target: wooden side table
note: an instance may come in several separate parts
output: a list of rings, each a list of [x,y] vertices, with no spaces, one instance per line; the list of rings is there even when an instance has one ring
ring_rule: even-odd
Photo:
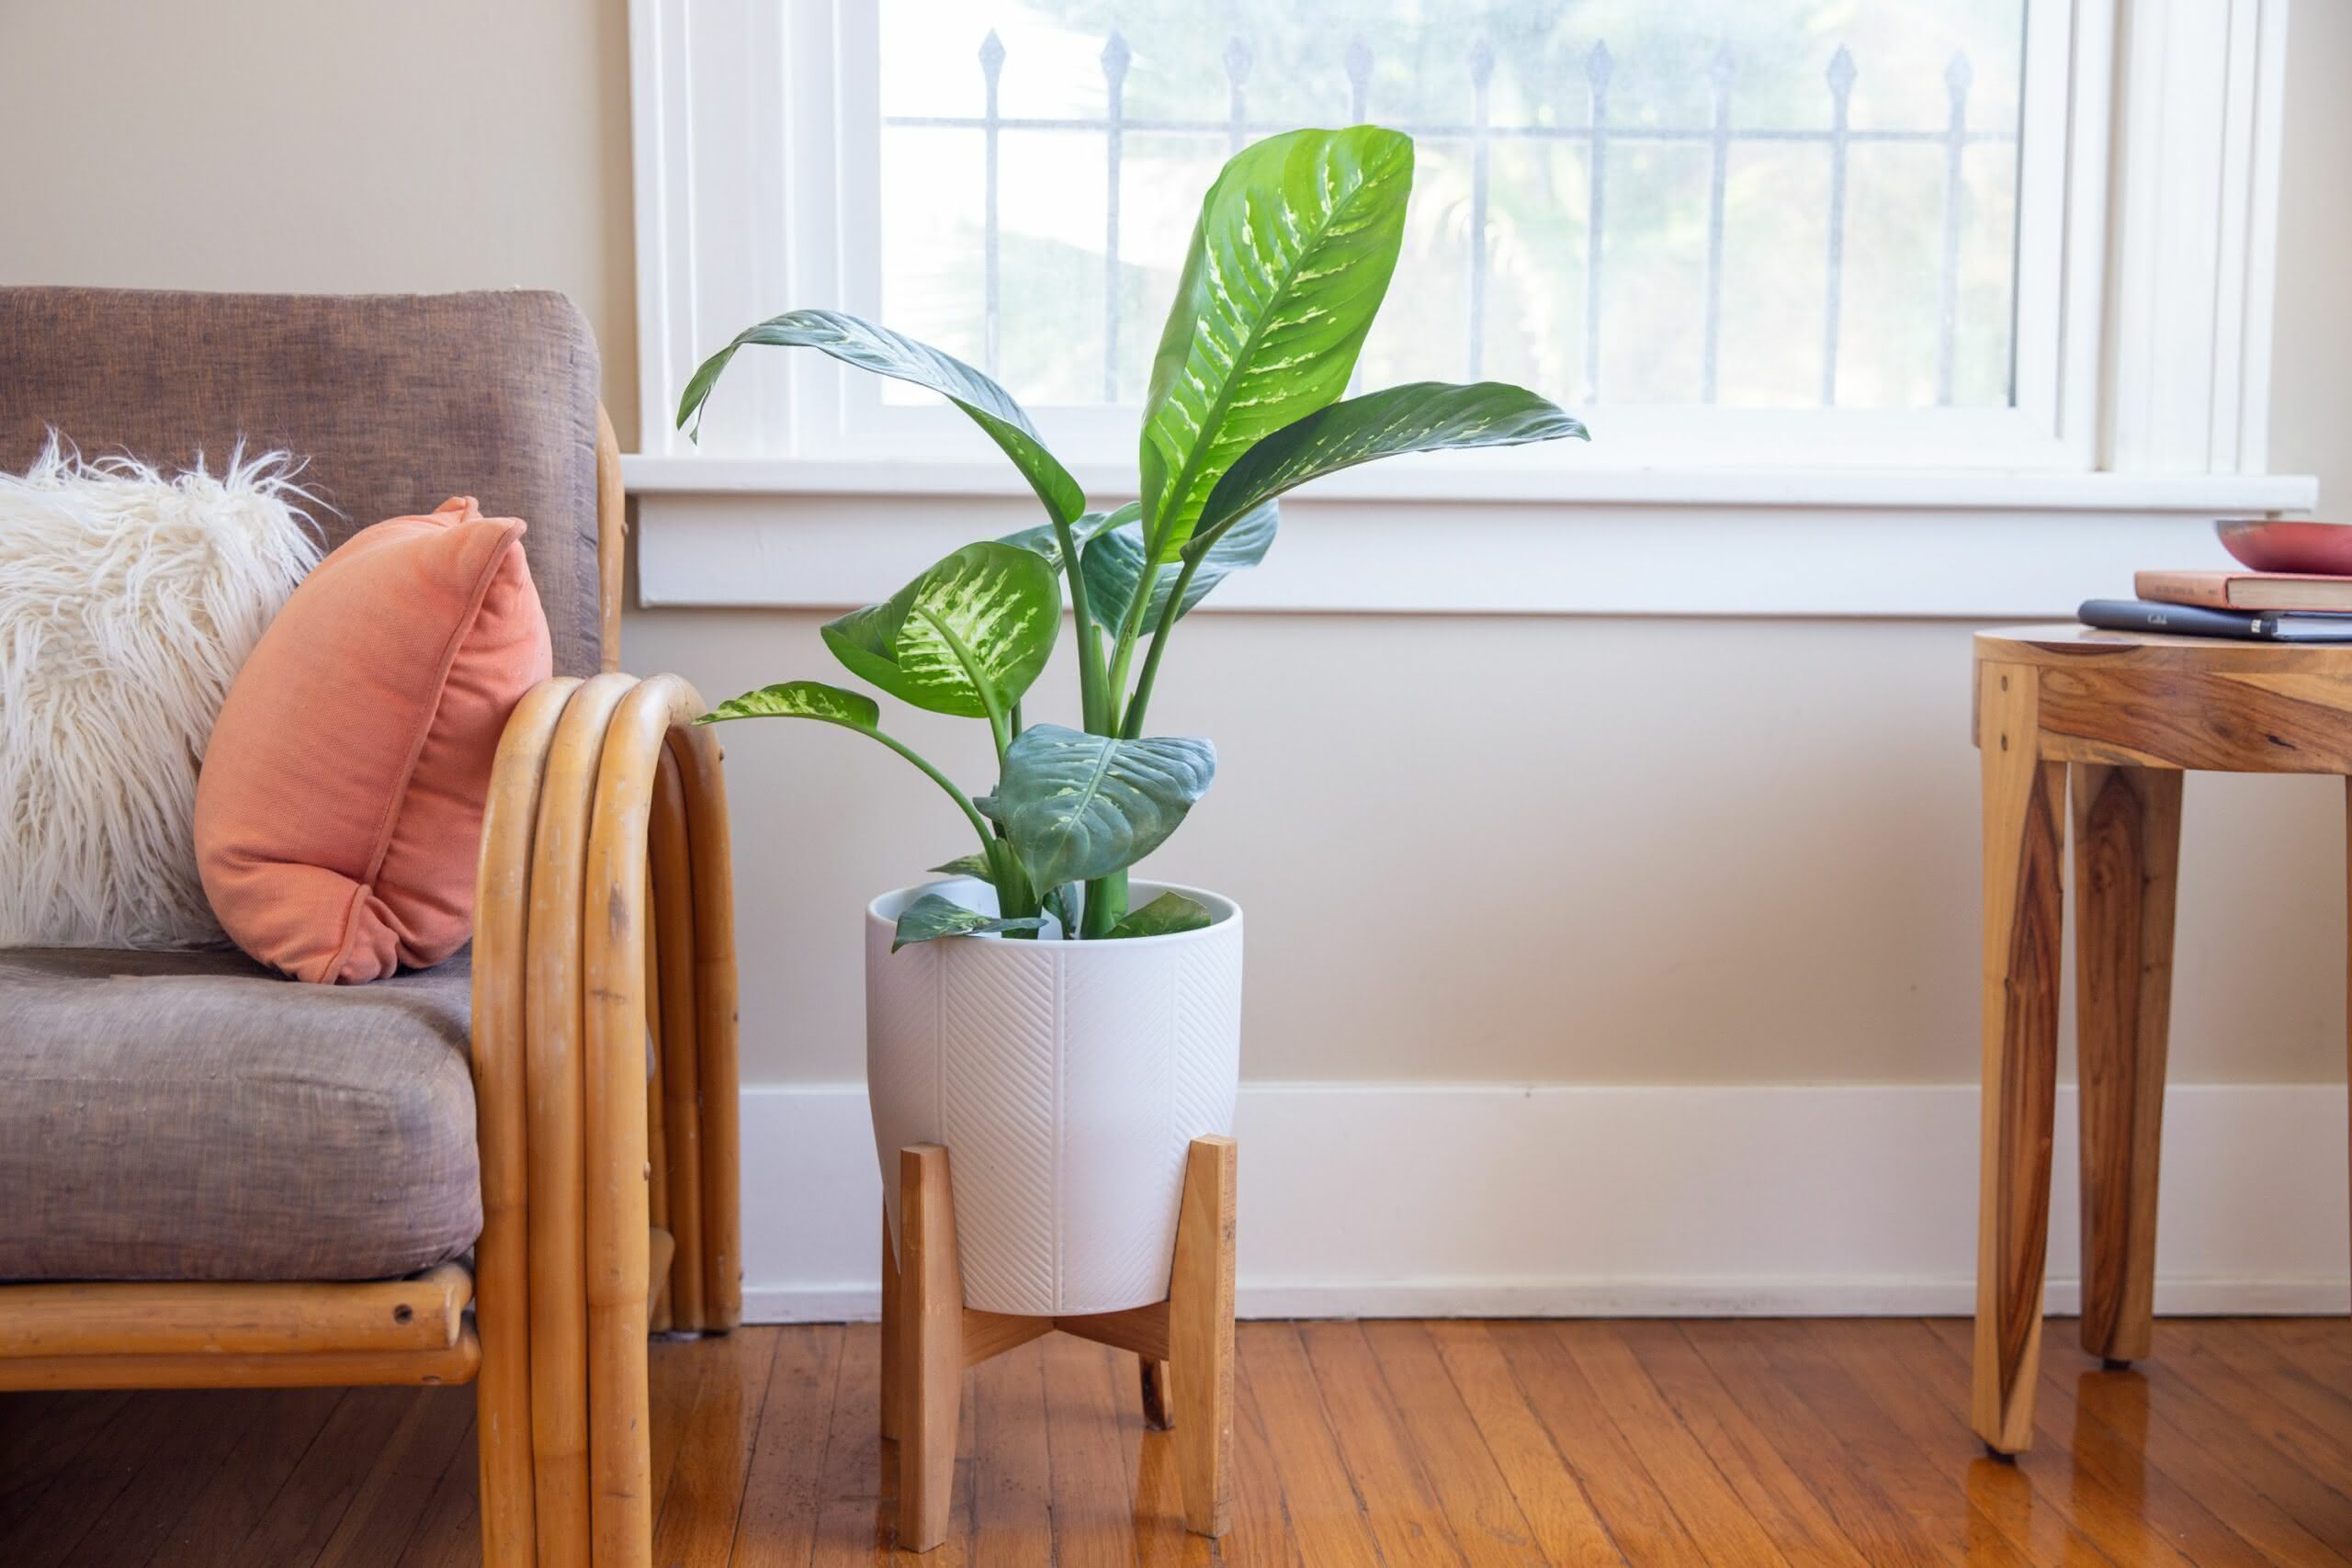
[[[2062,806],[2072,795],[2076,920],[2084,1348],[2113,1363],[2141,1359],[2150,1350],[2159,1140],[2165,1058],[2183,771],[2352,774],[2352,649],[2109,633],[2070,625],[1990,631],[1976,636],[1975,737],[1981,758],[1984,821],[1983,1118],[1973,1412],[1974,1430],[1996,1454],[2029,1448],[2041,1339],[2055,1084],[2062,921]]]

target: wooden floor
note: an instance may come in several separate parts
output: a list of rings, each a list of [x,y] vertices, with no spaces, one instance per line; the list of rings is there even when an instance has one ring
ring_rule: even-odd
[[[1507,1564],[2312,1563],[2352,1565],[2352,1323],[2333,1319],[2165,1322],[2143,1371],[2106,1372],[2073,1347],[2073,1325],[2052,1322],[2041,1388],[2038,1446],[2014,1467],[1986,1459],[1966,1427],[1968,1325],[1955,1321],[1261,1323],[1241,1325],[1236,1527],[1218,1553],[1182,1530],[1169,1439],[1142,1427],[1132,1357],[1057,1336],[984,1365],[968,1378],[954,1537],[929,1562],[999,1564]],[[175,1568],[471,1564],[477,1560],[470,1389],[0,1395],[0,1564]],[[876,1433],[876,1328],[748,1329],[728,1339],[655,1347],[657,1564],[741,1567],[888,1562],[889,1481]]]

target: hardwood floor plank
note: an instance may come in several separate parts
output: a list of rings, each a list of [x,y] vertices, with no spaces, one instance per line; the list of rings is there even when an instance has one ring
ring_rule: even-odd
[[[1740,1500],[1784,1553],[1798,1562],[1851,1568],[1872,1568],[1828,1512],[1671,1321],[1621,1324],[1618,1329],[1667,1404],[1720,1471]]]
[[[2200,1503],[2271,1562],[2341,1568],[2349,1561],[2334,1552],[2242,1474],[2237,1467],[2178,1417],[2196,1418],[2177,1401],[2151,1401],[2146,1379],[2138,1373],[2100,1373],[2095,1362],[2052,1357],[2043,1366],[2041,1397],[2078,1411],[2078,1417],[2100,1422],[2125,1438],[2144,1440],[2149,1460],[2180,1481]],[[1929,1320],[1925,1326],[1944,1347],[1953,1366],[1964,1369],[1973,1344],[1965,1320]]]
[[[767,1407],[766,1396],[781,1337],[775,1329],[740,1329],[727,1336],[701,1342],[693,1347],[705,1384],[686,1427],[674,1444],[666,1489],[659,1490],[653,1560],[666,1568],[729,1568],[753,1458]]]
[[[826,1442],[839,1392],[845,1329],[840,1325],[772,1330],[777,1340],[733,1545],[732,1568],[803,1568],[810,1560],[821,1501]]]
[[[1771,1325],[1779,1338],[1759,1337],[1747,1323],[1726,1320],[1683,1322],[1681,1331],[1730,1393],[1777,1445],[1790,1464],[1873,1567],[1945,1562],[2023,1563],[2034,1561],[1974,1505],[1956,1475],[1957,1463],[1939,1471],[1906,1446],[1871,1440],[1875,1422],[1867,1421],[1850,1443],[1839,1418],[1853,1399],[1833,1400],[1825,1414],[1808,1399],[1809,1380],[1783,1363],[1784,1325]]]
[[[1361,1329],[1396,1409],[1409,1414],[1402,1423],[1404,1435],[1426,1476],[1465,1560],[1476,1568],[1523,1568],[1546,1562],[1544,1552],[1439,1354],[1426,1324],[1408,1321],[1365,1323]],[[1385,1498],[1377,1478],[1359,1473],[1352,1476],[1363,1495]]]
[[[1291,1523],[1263,1413],[1247,1366],[1238,1361],[1236,1380],[1236,1427],[1233,1530],[1221,1544],[1223,1560],[1235,1564],[1265,1565],[1269,1568],[1304,1568],[1302,1550]],[[1238,1340],[1246,1340],[1255,1326],[1244,1324],[1237,1326]]]
[[[1617,1425],[1703,1550],[1746,1562],[1785,1565],[1787,1559],[1763,1531],[1708,1453],[1679,1418],[1653,1383],[1619,1325],[1602,1322],[1555,1323],[1553,1330],[1598,1396],[1611,1411]]]
[[[987,1434],[985,1459],[975,1476],[970,1560],[975,1568],[1022,1568],[1053,1562],[1052,1463],[1048,1447],[1048,1412],[1042,1347],[1032,1343],[976,1368],[968,1382],[977,1427]]]
[[[1986,1460],[1970,1430],[1969,1325],[1941,1319],[1607,1323],[1249,1323],[1239,1328],[1231,1534],[1216,1546],[1184,1531],[1172,1435],[1145,1429],[1130,1353],[1051,1336],[967,1374],[948,1541],[921,1560],[891,1551],[895,1449],[876,1438],[877,1344],[873,1325],[770,1327],[654,1348],[656,1568],[813,1568],[848,1563],[933,1568],[1188,1568],[1219,1562],[1259,1568],[1549,1568],[1747,1563],[1854,1568],[1949,1563],[2352,1568],[2352,1324],[2165,1320],[2136,1371],[2102,1371],[2058,1329],[2038,1374],[2034,1446],[2013,1465]],[[478,1568],[471,1390],[389,1389],[11,1395],[0,1404],[0,1565],[21,1568]]]
[[[2258,1568],[2270,1560],[2168,1474],[2148,1453],[2144,1404],[2135,1430],[2129,1431],[2083,1410],[2069,1383],[2068,1370],[2098,1366],[2077,1351],[2055,1346],[2041,1360],[2042,1386],[2036,1403],[2036,1426],[2043,1440],[2016,1464],[2048,1508],[2062,1510],[2089,1540],[2119,1562],[2149,1555],[2142,1538],[2148,1533],[2200,1568]],[[1934,1354],[1915,1359],[1906,1335],[1905,1370],[1915,1375],[1917,1385],[1940,1394],[1946,1408],[1961,1416],[1968,1411],[1969,1367],[1947,1341],[1938,1338],[1923,1324],[1911,1325]]]
[[[349,1390],[276,1497],[240,1542],[223,1555],[223,1562],[300,1568],[314,1562],[365,1483],[378,1457],[419,1409],[420,1389],[383,1387]]]
[[[1291,1323],[1269,1322],[1239,1325],[1237,1332],[1238,1356],[1252,1387],[1291,1529],[1304,1560],[1315,1568],[1369,1568],[1382,1561],[1364,1515],[1364,1505],[1345,1468],[1296,1330]]]
[[[154,1568],[189,1568],[219,1561],[222,1543],[242,1541],[277,1496],[347,1393],[339,1388],[270,1392],[260,1396],[258,1412],[249,1418],[229,1460],[183,1512],[144,1562]]]
[[[473,1428],[474,1401],[469,1387],[417,1390],[412,1417],[377,1461],[317,1561],[317,1568],[393,1568],[421,1524],[424,1508]]]
[[[1430,1336],[1458,1393],[1549,1561],[1565,1568],[1623,1568],[1626,1562],[1582,1484],[1555,1450],[1485,1323],[1468,1320],[1450,1320],[1430,1324]]]
[[[2092,1544],[2119,1563],[2150,1563],[2164,1568],[2188,1568],[2193,1561],[2143,1515],[2132,1493],[2145,1493],[2145,1482],[2120,1474],[2112,1486],[2096,1454],[2086,1463],[2070,1433],[2053,1429],[2048,1404],[2036,1401],[2033,1422],[2045,1439],[2007,1463],[2010,1480],[1985,1471],[1977,1491],[2009,1491],[2007,1507],[2060,1513]],[[1879,1319],[1844,1324],[1808,1324],[1816,1346],[1843,1363],[1883,1412],[1927,1454],[1943,1450],[1951,1422],[1969,1416],[1969,1380],[1919,1320]]]
[[[8,1537],[14,1522],[30,1516],[42,1494],[119,1416],[133,1396],[129,1391],[0,1393],[0,1540]]]
[[[1507,1322],[1487,1325],[1519,1387],[1566,1469],[1586,1486],[1618,1550],[1636,1568],[1704,1561],[1695,1541],[1547,1322]]]
[[[247,1425],[264,1419],[272,1396],[258,1391],[239,1391],[201,1402],[206,1407],[175,1434],[175,1442],[126,1484],[109,1506],[83,1522],[86,1530],[78,1545],[61,1560],[69,1568],[111,1568],[121,1563],[145,1562],[159,1549],[181,1516],[229,1462]]]
[[[1465,1562],[1465,1555],[1428,1479],[1361,1323],[1302,1324],[1299,1334],[1342,1464],[1359,1495],[1380,1501],[1366,1510],[1368,1527],[1386,1568],[1446,1568]]]
[[[819,1504],[808,1560],[813,1568],[842,1568],[853,1563],[887,1564],[892,1562],[895,1444],[888,1454],[894,1467],[886,1474],[878,1429],[879,1366],[877,1325],[850,1325],[842,1336],[840,1370],[820,1472]]]
[[[202,1441],[205,1394],[177,1393],[152,1395],[125,1404],[79,1456],[0,1536],[0,1562],[11,1568],[52,1568],[69,1556],[125,1492],[146,1474],[152,1462],[170,1463],[174,1456]]]
[[[417,1527],[399,1562],[398,1568],[479,1568],[481,1556],[481,1529],[477,1497],[479,1475],[478,1428],[470,1427],[427,1503]]]

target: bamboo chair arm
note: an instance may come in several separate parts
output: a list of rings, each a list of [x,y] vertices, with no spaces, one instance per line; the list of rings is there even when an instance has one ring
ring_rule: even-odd
[[[476,1251],[486,1563],[497,1568],[546,1559],[635,1568],[648,1553],[649,1112],[671,1117],[666,1191],[673,1213],[688,1192],[698,1221],[692,1242],[680,1233],[669,1279],[675,1327],[723,1331],[741,1321],[736,1112],[736,980],[727,811],[716,739],[690,723],[705,705],[683,679],[612,674],[545,682],[519,704],[502,739],[484,818],[476,916],[473,1050],[485,1223]],[[663,1076],[697,1086],[692,1102],[648,1106],[649,962],[660,983]]]

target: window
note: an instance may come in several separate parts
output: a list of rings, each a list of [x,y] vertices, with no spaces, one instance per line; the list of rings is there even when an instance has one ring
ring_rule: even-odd
[[[1620,403],[1858,408],[1996,407],[2010,404],[2024,0],[1747,0],[1743,5],[1578,6],[1475,0],[1234,6],[1209,26],[1194,4],[1098,5],[1080,0],[882,0],[879,15],[880,178],[877,306],[885,319],[983,367],[1034,406],[1138,403],[1201,189],[1247,140],[1298,125],[1378,121],[1415,135],[1419,160],[1410,235],[1363,375],[1372,386],[1421,378],[1511,378],[1591,411]]]
[[[1414,133],[1419,164],[1405,253],[1358,381],[1493,377],[1528,383],[1589,419],[1591,446],[1426,456],[1321,481],[1286,505],[1283,555],[1219,607],[1599,609],[1971,614],[2069,607],[2087,561],[2119,556],[2142,523],[2311,505],[2311,482],[2265,475],[2270,281],[2286,7],[2282,0],[2125,6],[2117,0],[631,0],[643,438],[626,472],[651,506],[639,558],[643,592],[724,603],[845,603],[848,581],[932,526],[908,495],[1019,502],[1020,485],[963,419],[914,391],[805,354],[745,355],[691,447],[669,420],[687,375],[738,328],[794,305],[831,304],[937,343],[1003,379],[1097,500],[1134,484],[1135,412],[1203,187],[1236,144],[1284,127],[1374,119]],[[1850,582],[1825,599],[1815,563],[1854,560],[1860,524],[1940,527],[1937,570],[1899,590]],[[1626,530],[1654,531],[1668,507],[1700,528],[1723,585],[1662,597]],[[1443,570],[1389,545],[1396,501],[1453,506]],[[2033,569],[1951,531],[1960,513],[1995,514],[2052,544]],[[828,530],[821,561],[765,547],[775,529]],[[821,497],[786,518],[728,496]],[[2064,518],[2081,522],[2070,557],[2054,546]]]

